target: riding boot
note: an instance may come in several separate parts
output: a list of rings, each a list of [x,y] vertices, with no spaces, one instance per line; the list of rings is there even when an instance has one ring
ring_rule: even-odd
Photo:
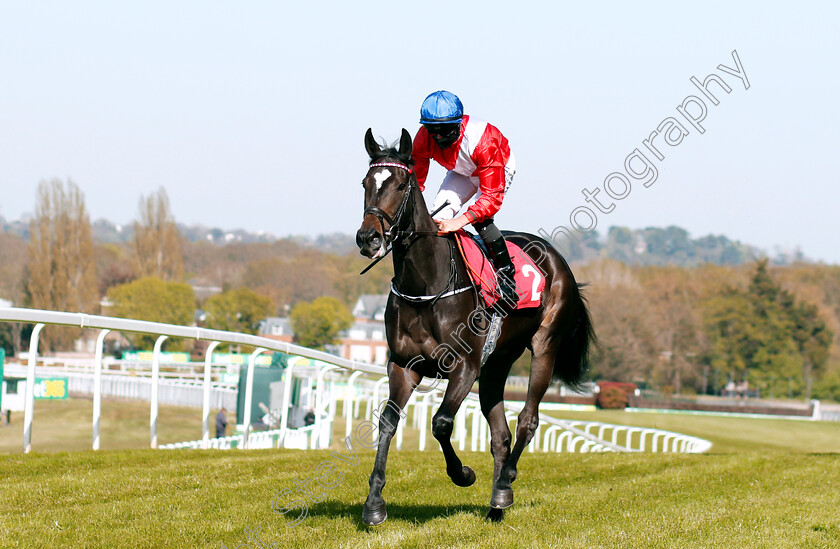
[[[520,299],[515,287],[514,276],[515,270],[503,235],[491,220],[480,224],[474,225],[489,251],[496,271],[500,297],[513,308]]]

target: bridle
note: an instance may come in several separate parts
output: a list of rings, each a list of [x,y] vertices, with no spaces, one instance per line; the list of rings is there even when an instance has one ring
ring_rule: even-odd
[[[394,162],[372,162],[368,168],[385,167],[391,167],[405,170],[409,175],[408,180],[399,186],[398,190],[406,189],[402,200],[393,217],[377,206],[372,206],[364,208],[364,216],[371,215],[375,216],[380,223],[387,251],[364,269],[360,274],[363,274],[392,250],[392,243],[404,237],[421,236],[444,236],[435,231],[417,231],[413,229],[408,231],[399,231],[398,228],[407,209],[409,198],[414,202],[412,191],[416,180],[412,169],[405,164]],[[435,295],[421,296],[415,296],[404,294],[397,289],[395,278],[391,282],[391,292],[404,300],[419,304],[434,304],[440,299],[461,293],[470,290],[477,290],[470,278],[471,285],[457,289],[449,290],[450,287],[455,287],[457,282],[457,269],[455,261],[454,246],[450,240],[449,244],[450,258],[449,264],[450,268],[448,280],[443,289]],[[389,223],[390,227],[386,232],[385,221]],[[443,206],[449,205],[448,200]],[[435,213],[444,207],[440,207]]]
[[[398,228],[407,209],[409,199],[413,197],[414,177],[413,170],[408,166],[404,164],[395,162],[374,162],[369,165],[369,168],[383,167],[391,167],[405,170],[409,175],[408,180],[399,186],[398,190],[405,190],[402,200],[393,217],[377,206],[371,206],[364,208],[363,216],[371,215],[375,216],[380,224],[386,247],[401,237],[413,234],[413,231],[399,231]],[[390,226],[386,231],[385,224],[386,220]]]

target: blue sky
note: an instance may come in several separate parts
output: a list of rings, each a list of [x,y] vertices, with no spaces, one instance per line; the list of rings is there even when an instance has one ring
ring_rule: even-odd
[[[721,234],[767,249],[800,247],[809,258],[840,264],[840,248],[837,244],[840,160],[837,5],[829,3],[587,3],[534,2],[416,3],[145,2],[136,3],[3,3],[0,12],[0,213],[9,220],[34,210],[36,185],[45,178],[70,178],[83,189],[91,216],[128,224],[137,214],[139,197],[166,187],[177,221],[278,234],[354,233],[361,221],[362,193],[359,183],[367,168],[362,138],[368,126],[385,139],[396,139],[402,126],[416,132],[420,103],[429,92],[444,88],[459,94],[468,113],[497,125],[508,137],[517,155],[517,176],[497,220],[501,228],[548,232],[569,224],[570,213],[586,203],[581,190],[602,187],[607,176],[624,168],[624,161],[667,117],[679,117],[676,107],[698,91],[688,79],[717,73],[733,88],[706,112],[703,135],[691,127],[679,146],[664,148],[656,182],[646,189],[638,180],[608,215],[596,211],[600,233],[613,224],[632,227],[680,225],[693,235]],[[735,68],[731,51],[736,50],[751,87],[716,68],[721,64]],[[443,172],[433,170],[426,197],[430,199]]]

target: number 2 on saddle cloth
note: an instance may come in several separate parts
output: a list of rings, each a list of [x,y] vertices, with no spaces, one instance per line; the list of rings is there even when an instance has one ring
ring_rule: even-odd
[[[529,255],[514,243],[507,240],[506,244],[515,269],[514,282],[519,299],[514,309],[538,307],[545,284],[545,274]],[[461,251],[468,268],[469,273],[488,307],[493,305],[499,300],[496,281],[496,274],[491,262],[482,251],[471,234],[463,230],[459,230],[455,234]]]

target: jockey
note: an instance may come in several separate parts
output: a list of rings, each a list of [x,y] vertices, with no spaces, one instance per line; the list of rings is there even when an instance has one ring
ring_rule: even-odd
[[[421,126],[414,140],[412,154],[417,180],[422,192],[428,173],[431,158],[448,170],[434,201],[432,212],[449,200],[449,205],[436,214],[435,219],[440,231],[446,233],[456,231],[470,223],[474,226],[490,252],[503,298],[514,305],[519,299],[513,281],[514,269],[503,235],[493,222],[494,215],[498,212],[515,173],[515,159],[507,140],[495,126],[464,114],[462,103],[456,95],[447,91],[436,91],[426,98],[421,107]],[[461,215],[456,217],[464,204],[478,191],[478,199]]]

